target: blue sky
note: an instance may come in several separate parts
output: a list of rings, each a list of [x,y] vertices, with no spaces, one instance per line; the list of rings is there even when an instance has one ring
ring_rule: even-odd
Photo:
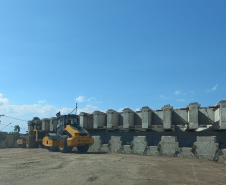
[[[0,3],[0,113],[22,119],[28,120],[35,116],[43,117],[53,117],[59,109],[64,113],[70,112],[75,106],[75,102],[79,103],[79,111],[88,111],[113,109],[119,110],[125,107],[135,110],[144,106],[148,106],[153,109],[159,109],[166,104],[171,104],[174,108],[185,107],[192,102],[197,102],[204,106],[214,105],[225,98],[226,88],[225,84],[226,32],[226,0],[215,1],[201,0],[197,1],[193,0],[159,0],[136,1],[132,0],[116,1],[98,0],[76,1],[72,0],[64,1],[51,0],[47,1],[3,0]],[[1,117],[0,129],[6,124],[13,122],[11,125],[19,124],[26,129],[26,123]],[[3,131],[11,131],[13,127],[6,127]]]

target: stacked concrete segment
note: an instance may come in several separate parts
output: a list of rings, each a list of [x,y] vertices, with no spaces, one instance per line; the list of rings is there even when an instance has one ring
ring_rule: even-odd
[[[169,105],[164,105],[166,106],[162,107],[163,113],[163,128],[167,130],[172,129],[172,115],[173,107]]]
[[[83,112],[82,112],[79,114],[80,118],[80,124],[83,128],[88,129],[92,129],[93,127],[93,115]]]
[[[92,137],[94,140],[94,144],[90,146],[89,150],[92,151],[97,152],[101,151],[102,147],[102,143],[101,138],[100,136],[92,136]]]
[[[118,127],[119,125],[119,113],[114,110],[110,109],[108,109],[107,114],[107,128],[109,128]]]
[[[189,128],[190,130],[194,130],[198,129],[199,122],[198,117],[199,110],[200,104],[199,105],[196,101],[195,103],[192,103],[187,106],[188,108],[188,116]]]
[[[107,126],[106,121],[106,113],[104,113],[100,111],[94,111],[93,116],[93,128],[96,128],[94,129],[99,128],[104,128],[102,127]]]
[[[50,131],[52,132],[56,132],[57,124],[57,118],[56,117],[52,117],[51,119],[50,117]]]
[[[226,100],[222,101],[221,101],[217,104],[219,107],[218,111],[216,113],[216,118],[217,116],[216,121],[218,122],[220,129],[226,129]]]
[[[49,131],[50,129],[50,119],[44,118],[46,119],[42,119],[42,130]]]
[[[111,139],[109,143],[110,145],[110,151],[115,152],[122,152],[122,147],[123,149],[122,143],[121,136],[111,136]]]
[[[206,129],[219,130],[226,130],[226,101],[220,101],[216,106],[200,107],[200,104],[196,102],[195,103],[191,103],[184,108],[174,109],[171,105],[167,105],[163,106],[161,110],[153,110],[147,106],[141,108],[141,111],[137,111],[135,112],[129,108],[124,108],[122,113],[110,109],[105,113],[98,111],[93,112],[93,114],[83,113],[85,112],[80,113],[80,125],[87,129],[121,129],[125,131],[128,129],[134,129],[138,131],[142,131],[153,130],[159,132],[163,132],[169,130],[176,131],[180,130],[181,131],[191,130],[201,131]]]
[[[142,107],[141,111],[142,113],[142,128],[149,128],[151,126],[152,122],[152,111],[147,105],[146,107]]]
[[[161,140],[158,145],[158,149],[161,155],[172,156],[176,156],[179,151],[180,151],[179,147],[179,143],[177,141],[177,137],[175,136],[163,136],[162,135]]]
[[[144,154],[146,153],[147,145],[146,136],[134,136],[132,143],[132,152],[135,154]]]
[[[203,137],[197,136],[197,142],[194,143],[194,147],[193,147],[192,151],[196,157],[201,158],[213,160],[217,160],[218,156],[217,156],[218,154],[216,153],[220,152],[219,145],[220,144],[216,143],[216,136],[201,136]]]
[[[123,128],[127,128],[134,127],[134,111],[132,111],[132,110],[128,108],[124,108],[123,111]]]

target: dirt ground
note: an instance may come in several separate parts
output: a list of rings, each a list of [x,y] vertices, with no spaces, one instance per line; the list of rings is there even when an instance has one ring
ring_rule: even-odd
[[[71,153],[65,154],[57,152],[50,152],[45,149],[25,149],[15,148],[13,149],[0,149],[0,185],[38,185],[42,184],[65,185],[71,185],[75,184],[80,185],[90,184],[97,185],[116,185],[120,184],[125,185],[167,184],[179,185],[192,184],[206,185],[209,184],[226,184],[226,163],[218,163],[205,160],[176,158],[172,157],[164,157],[144,156],[123,154],[107,153],[94,153],[80,154],[75,151]]]

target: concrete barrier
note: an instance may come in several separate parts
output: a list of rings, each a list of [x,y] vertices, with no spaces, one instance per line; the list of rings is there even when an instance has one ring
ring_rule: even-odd
[[[192,150],[194,154],[197,158],[209,159],[210,160],[215,160],[216,153],[219,149],[219,145],[220,144],[216,143],[216,136],[197,136],[197,142],[194,143],[194,146]]]
[[[158,148],[158,146],[147,146],[146,155],[156,156],[160,155]]]
[[[132,152],[132,150],[131,145],[123,145],[123,148],[122,153],[131,154]]]
[[[101,147],[101,151],[104,152],[109,152],[110,151],[109,146],[109,144],[103,144]]]
[[[226,162],[226,149],[225,149],[221,151],[223,152],[222,153],[219,157],[218,162]]]
[[[147,146],[146,136],[134,136],[132,143],[133,148],[132,148],[133,150],[131,151],[135,154],[145,154]]]
[[[0,149],[5,149],[6,147],[6,142],[4,141],[0,141]]]
[[[110,151],[115,152],[122,152],[122,145],[121,136],[111,136],[111,139],[109,143],[110,145]]]
[[[6,144],[7,148],[13,148],[14,147],[15,139],[14,141],[14,136],[12,135],[7,135],[6,138]]]
[[[91,147],[90,145],[89,151],[92,151],[97,152],[101,151],[102,146],[102,142],[100,136],[92,136],[93,140],[94,138],[94,143]]]
[[[195,157],[194,153],[191,152],[192,148],[186,147],[184,147],[180,149],[180,153],[179,151],[177,156],[179,157],[188,158],[194,158]]]
[[[171,156],[175,156],[180,151],[179,147],[179,143],[177,141],[176,143],[177,139],[175,136],[163,136],[162,135],[161,140],[159,143],[158,148],[160,155]]]

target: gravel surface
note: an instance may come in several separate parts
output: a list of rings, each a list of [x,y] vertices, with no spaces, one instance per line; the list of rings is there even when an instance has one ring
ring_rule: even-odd
[[[120,184],[125,185],[134,185],[159,184],[163,185],[168,184],[178,185],[193,184],[205,185],[210,184],[226,184],[226,163],[216,163],[212,161],[195,159],[188,159],[169,157],[159,157],[109,153],[95,153],[90,152],[86,154],[80,154],[74,151],[72,153],[64,154],[57,152],[50,152],[45,149],[25,149],[15,148],[13,149],[0,149],[0,185],[46,185],[50,184],[55,185],[81,185],[85,184],[102,185],[116,185]]]

